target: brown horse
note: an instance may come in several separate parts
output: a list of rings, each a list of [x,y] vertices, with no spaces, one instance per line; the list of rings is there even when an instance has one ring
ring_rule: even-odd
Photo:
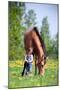
[[[44,73],[44,65],[46,62],[46,55],[45,50],[46,52],[45,47],[45,45],[40,35],[39,34],[38,29],[37,31],[37,27],[33,27],[32,29],[26,31],[24,35],[24,42],[26,53],[28,52],[29,48],[32,48],[33,49],[33,53],[36,59],[35,62],[35,74],[36,72],[37,67],[38,67],[39,73],[39,74],[43,75]]]

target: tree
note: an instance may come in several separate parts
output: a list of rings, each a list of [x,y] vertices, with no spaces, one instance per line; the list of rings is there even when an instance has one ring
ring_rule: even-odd
[[[9,32],[8,30],[9,34],[9,59],[12,60],[19,59],[22,55],[22,53],[21,50],[22,52],[21,48],[22,44],[21,46],[22,42],[22,39],[21,41],[22,35],[22,30],[24,29],[22,25],[21,24],[22,17],[24,13],[25,8],[25,4],[20,2],[9,2],[9,5],[8,10],[9,10],[8,14],[9,24],[9,28],[8,26]]]
[[[29,28],[31,26],[36,24],[36,12],[35,14],[34,9],[33,11],[32,9],[27,12],[29,13],[26,13],[24,17],[25,19],[25,25]]]
[[[58,32],[57,32],[55,40],[55,48],[56,52],[55,52],[58,56],[58,45],[59,47],[58,42]]]
[[[51,45],[51,42],[49,32],[49,26],[48,21],[48,17],[47,16],[43,18],[42,23],[41,32],[41,36],[43,39],[45,43],[46,47],[47,54],[49,54],[49,50]]]
[[[58,55],[58,31],[55,37],[52,41],[52,52],[55,56],[57,59]]]

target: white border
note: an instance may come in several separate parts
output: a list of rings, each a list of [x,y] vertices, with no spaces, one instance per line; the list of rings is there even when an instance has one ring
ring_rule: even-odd
[[[3,90],[8,90],[8,87],[7,89],[8,86],[7,87],[8,84],[8,0],[1,0],[0,5],[0,89]],[[60,0],[17,0],[18,1],[20,1],[25,2],[23,1],[28,2],[35,2],[46,3],[50,3],[59,4],[59,16],[60,14]],[[60,89],[60,86],[55,86],[53,87],[47,87],[33,88],[29,88],[29,90],[34,90],[32,89],[37,90],[35,89],[41,90],[39,89],[44,90],[51,90],[51,89],[55,90],[59,89],[58,90]],[[59,63],[59,69],[60,67],[60,61]],[[60,52],[60,47],[59,49],[59,54]],[[26,89],[25,87],[25,90],[28,90],[28,88]],[[59,36],[59,38],[60,38],[60,34]],[[59,39],[59,44],[60,42],[60,41]],[[12,1],[13,1],[13,0],[9,0]],[[60,54],[59,57],[60,59]],[[60,81],[60,76],[59,79]],[[15,2],[16,0],[14,0]],[[60,19],[58,20],[60,21]],[[60,23],[59,24],[59,25],[60,26]],[[58,32],[60,33],[60,31]],[[60,74],[60,71],[59,72]]]

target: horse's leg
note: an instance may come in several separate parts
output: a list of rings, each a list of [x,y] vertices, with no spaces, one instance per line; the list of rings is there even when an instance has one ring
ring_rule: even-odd
[[[38,55],[37,60],[38,61],[37,65],[39,73],[40,75],[40,57]]]
[[[35,76],[37,73],[37,57],[35,57]]]

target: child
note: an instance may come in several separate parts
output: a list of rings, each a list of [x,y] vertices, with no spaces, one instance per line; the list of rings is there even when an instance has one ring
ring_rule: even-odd
[[[26,54],[25,57],[24,70],[23,68],[22,76],[24,75],[24,71],[27,75],[28,74],[32,72],[32,67],[33,57],[32,52],[32,48],[29,48],[29,49]],[[25,71],[26,69],[26,73]]]
[[[28,63],[26,68],[26,72],[29,73],[33,72],[32,71],[32,64],[33,60],[32,49],[30,47],[29,51],[25,57],[25,61]]]

